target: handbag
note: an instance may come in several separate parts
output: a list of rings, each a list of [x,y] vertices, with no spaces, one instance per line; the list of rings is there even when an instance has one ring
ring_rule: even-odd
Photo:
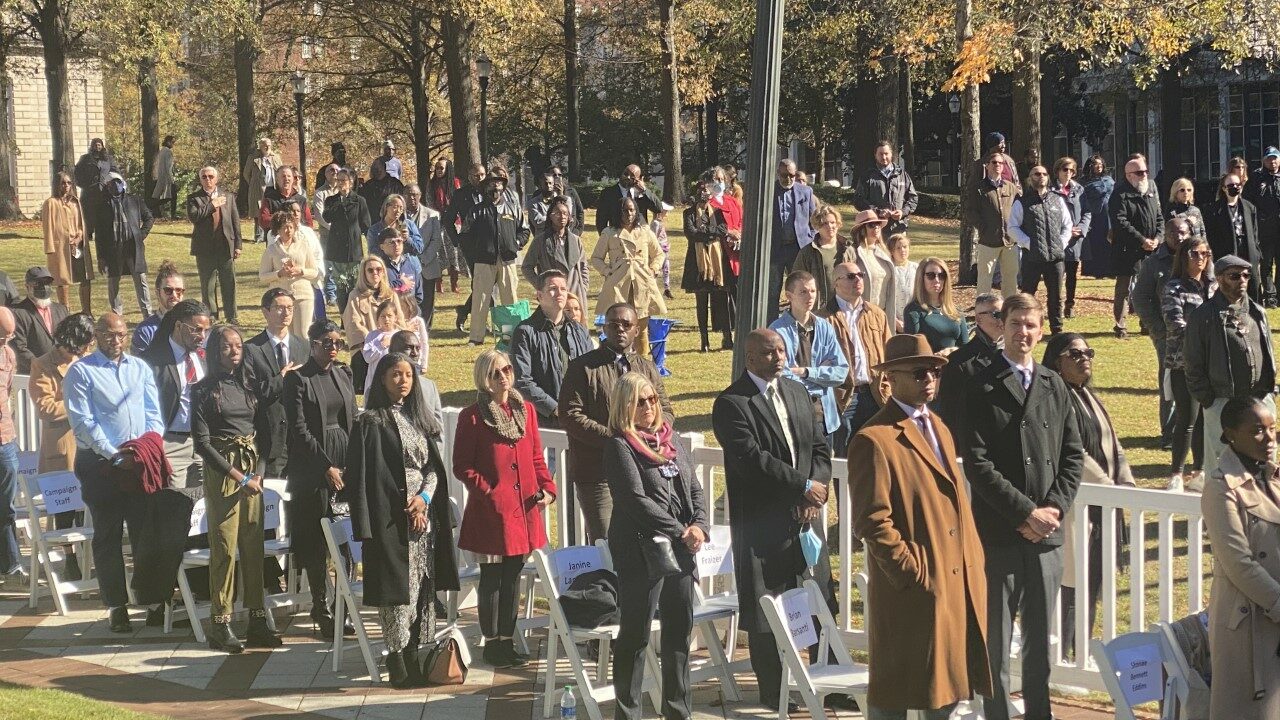
[[[457,638],[452,634],[448,634],[437,642],[426,654],[421,661],[421,673],[428,685],[461,685],[465,683],[468,670],[467,660]]]
[[[680,573],[681,569],[675,555],[670,539],[664,536],[655,536],[650,539],[640,538],[640,545],[649,578],[655,580]]]

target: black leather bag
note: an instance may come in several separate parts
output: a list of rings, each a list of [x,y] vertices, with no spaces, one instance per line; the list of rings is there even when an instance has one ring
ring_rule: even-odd
[[[651,538],[640,537],[639,541],[649,578],[655,580],[680,573],[681,569],[670,540],[663,536],[656,536]]]

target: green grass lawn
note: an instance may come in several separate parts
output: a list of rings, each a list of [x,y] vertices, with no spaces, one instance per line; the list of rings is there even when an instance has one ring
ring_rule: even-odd
[[[163,720],[164,716],[135,712],[59,690],[36,689],[7,683],[0,683],[0,720],[65,720],[70,717],[79,720]]]

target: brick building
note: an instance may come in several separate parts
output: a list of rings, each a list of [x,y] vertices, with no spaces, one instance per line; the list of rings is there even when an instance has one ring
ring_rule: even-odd
[[[37,50],[30,54],[15,54],[8,59],[8,78],[11,91],[9,97],[4,98],[4,108],[14,135],[14,153],[8,168],[4,168],[17,193],[20,210],[25,217],[33,217],[51,192],[52,164],[52,147],[43,59]],[[105,137],[102,73],[99,62],[93,59],[71,59],[70,64],[70,91],[72,110],[73,145],[78,151],[72,162],[87,150],[91,137]]]

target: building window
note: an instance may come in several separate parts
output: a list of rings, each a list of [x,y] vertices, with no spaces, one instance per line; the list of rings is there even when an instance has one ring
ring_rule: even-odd
[[[1265,147],[1280,144],[1280,91],[1274,83],[1231,86],[1229,97],[1229,144],[1231,156],[1243,156],[1251,162],[1259,160]]]
[[[1114,167],[1123,167],[1129,156],[1134,153],[1148,154],[1148,129],[1147,102],[1143,100],[1131,99],[1122,96],[1114,99],[1112,106],[1112,124],[1111,131],[1103,140],[1101,153]]]
[[[1221,162],[1220,153],[1220,111],[1216,86],[1185,90],[1181,102],[1180,120],[1179,175],[1193,179],[1210,179],[1216,177]]]

